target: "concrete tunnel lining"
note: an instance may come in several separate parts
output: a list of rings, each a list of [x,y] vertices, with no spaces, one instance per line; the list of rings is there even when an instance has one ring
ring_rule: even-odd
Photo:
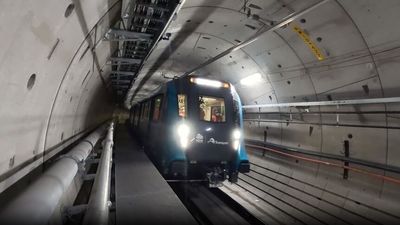
[[[31,171],[41,166],[65,147],[111,117],[116,105],[127,108],[152,94],[161,85],[169,80],[164,77],[179,76],[225,50],[245,40],[271,24],[320,1],[252,0],[248,1],[238,0],[226,1],[186,0],[165,32],[171,35],[166,39],[161,39],[146,60],[126,95],[121,99],[115,98],[111,74],[112,68],[109,64],[109,57],[123,46],[115,42],[104,40],[104,36],[123,16],[129,0],[69,1],[61,2],[46,0],[40,2],[19,0],[1,2],[0,29],[2,40],[0,44],[0,123],[0,143],[2,156],[0,160],[0,192],[4,191]],[[289,25],[263,35],[256,41],[196,71],[196,75],[228,81],[235,85],[244,105],[355,99],[400,97],[399,59],[400,31],[396,29],[399,18],[400,3],[395,0],[376,1],[370,0],[331,0],[294,21]],[[314,112],[341,110],[355,113],[340,115],[340,123],[356,125],[347,127],[325,125],[337,122],[336,115],[319,114],[289,117],[287,112],[302,113],[304,109],[283,107],[246,109],[245,134],[248,139],[263,141],[267,132],[267,141],[275,144],[329,154],[343,156],[343,141],[350,141],[350,156],[357,159],[398,167],[400,162],[399,143],[399,117],[397,113],[361,114],[370,111],[390,112],[399,110],[399,103],[352,106],[317,106],[307,109]],[[270,162],[279,170],[292,174],[299,173],[316,183],[336,186],[364,202],[375,201],[378,208],[388,204],[398,206],[400,201],[398,189],[395,185],[352,173],[347,183],[342,181],[340,170],[311,165],[308,170],[299,169],[299,165],[310,166],[306,163],[278,163],[273,156]],[[326,59],[319,61],[301,38],[291,29],[293,24],[299,26],[320,49]],[[242,86],[239,80],[259,72],[262,77],[261,83],[251,87]],[[398,174],[378,170],[374,172],[399,178]],[[275,117],[262,113],[276,112]],[[261,113],[260,116],[253,116],[249,113]]]

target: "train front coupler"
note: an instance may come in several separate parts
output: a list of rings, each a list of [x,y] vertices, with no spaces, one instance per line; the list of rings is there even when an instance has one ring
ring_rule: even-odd
[[[223,181],[224,181],[227,175],[226,171],[222,169],[219,167],[214,167],[212,170],[206,173],[206,176],[208,180],[209,187],[212,188],[220,187],[223,185]]]

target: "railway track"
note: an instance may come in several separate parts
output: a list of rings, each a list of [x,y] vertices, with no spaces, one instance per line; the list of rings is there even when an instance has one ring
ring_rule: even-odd
[[[223,224],[234,225],[246,225],[251,224],[260,225],[264,223],[249,212],[242,206],[218,188],[211,188],[211,189],[200,183],[170,183],[170,185],[181,200],[196,219],[201,225]]]

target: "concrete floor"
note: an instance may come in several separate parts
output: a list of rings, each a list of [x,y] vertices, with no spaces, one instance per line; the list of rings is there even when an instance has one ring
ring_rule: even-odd
[[[143,151],[135,142],[124,125],[119,125],[116,130],[115,135],[115,183],[116,205],[116,225],[135,224],[198,224],[191,215]]]

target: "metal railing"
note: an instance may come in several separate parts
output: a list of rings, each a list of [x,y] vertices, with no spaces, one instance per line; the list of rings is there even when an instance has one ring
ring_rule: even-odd
[[[365,166],[376,169],[381,169],[387,171],[398,173],[400,172],[400,168],[367,161],[342,157],[329,154],[320,153],[302,150],[296,149],[298,150],[291,149],[287,147],[282,146],[278,147],[274,147],[270,145],[267,147],[265,143],[261,144],[262,142],[253,140],[253,144],[249,144],[250,140],[246,140],[246,146],[260,150],[262,150],[264,156],[265,151],[299,160],[305,161],[317,164],[339,168],[349,171],[351,171],[362,174],[379,179],[390,182],[400,185],[400,179],[383,175],[355,167],[332,162],[325,161],[320,159],[311,158],[297,155],[298,154],[305,154],[328,159],[332,159],[340,161],[346,163],[350,163]],[[259,143],[254,145],[254,142]]]
[[[111,123],[108,130],[106,137],[103,142],[103,150],[100,159],[91,193],[83,221],[83,224],[107,225],[109,220],[109,207],[111,206],[110,197],[111,173],[112,161],[113,139],[114,123]]]
[[[2,224],[47,224],[54,212],[64,194],[68,189],[84,162],[104,133],[106,126],[103,125],[81,141],[71,151],[64,155],[60,156],[60,158],[32,184],[26,188],[23,192],[9,203],[0,214],[0,220]]]
[[[357,99],[339,100],[327,101],[305,102],[296,102],[282,103],[268,104],[244,105],[243,107],[244,109],[255,108],[265,108],[286,107],[301,107],[322,106],[330,106],[349,105],[353,105],[374,104],[400,103],[400,97],[388,97],[386,98],[381,98],[361,99]]]

